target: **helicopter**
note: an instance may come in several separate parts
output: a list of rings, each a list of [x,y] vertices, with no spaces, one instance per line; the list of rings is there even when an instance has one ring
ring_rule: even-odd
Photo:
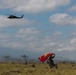
[[[13,15],[5,14],[10,16],[6,17],[9,19],[19,19],[23,18],[24,15],[23,15],[20,17]]]

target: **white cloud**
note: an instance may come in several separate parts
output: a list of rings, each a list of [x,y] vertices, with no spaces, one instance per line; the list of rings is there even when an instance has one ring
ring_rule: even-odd
[[[37,22],[26,19],[7,19],[7,17],[5,16],[0,16],[0,28],[3,27],[14,27],[18,26],[16,27],[22,26],[26,26],[27,25],[36,23]]]
[[[35,36],[40,33],[40,31],[34,28],[23,28],[18,31],[16,37],[18,37],[18,38],[20,37],[20,38],[22,37],[26,39],[27,38],[27,39],[31,39],[32,38],[32,36]],[[31,38],[30,38],[31,37]]]
[[[1,37],[0,40],[1,38],[0,42],[0,46],[4,47],[15,48],[19,49],[20,48],[21,49],[22,48],[26,49],[24,48],[31,49],[29,48],[36,46],[35,43],[36,39],[37,41],[36,35],[40,33],[40,31],[34,28],[22,28],[24,29],[20,29],[16,34],[11,36],[10,34],[8,38],[7,35],[8,34],[4,34],[0,36]],[[7,38],[2,38],[4,36]],[[13,36],[13,37],[12,38],[12,36]],[[33,49],[34,48],[32,48],[32,49]]]
[[[7,39],[11,37],[7,34],[0,34],[0,39]]]
[[[67,9],[69,10],[67,11],[76,11],[76,4],[71,7]]]
[[[62,34],[61,32],[57,31],[53,33],[53,36],[57,36],[56,37]]]
[[[23,34],[24,35],[31,35],[29,36],[33,35],[38,34],[40,31],[34,28],[23,28],[25,29],[20,29],[17,33],[21,35]]]
[[[76,38],[72,37],[74,38],[70,38],[66,40],[65,39],[61,48],[60,47],[61,51],[71,51],[76,50]]]
[[[58,31],[53,33],[52,35],[44,36],[42,36],[41,33],[41,31],[36,28],[22,28],[20,29],[16,32],[17,33],[12,35],[12,36],[9,34],[0,34],[0,47],[4,47],[16,49],[18,50],[19,49],[24,50],[28,50],[34,52],[32,51],[39,52],[46,51],[44,52],[49,51],[75,51],[76,49],[76,37],[75,36],[71,37],[71,35],[69,38],[65,38],[65,39],[59,37],[63,36],[61,32]],[[38,36],[39,35],[39,38]],[[40,36],[41,35],[41,38]]]
[[[19,49],[23,50],[21,49],[27,50],[39,52],[37,51],[72,51],[76,50],[76,38],[74,37],[65,39],[61,39],[59,38],[58,40],[58,36],[57,34],[57,38],[52,36],[46,36],[40,37],[42,38],[35,36],[40,34],[40,31],[34,28],[22,28],[24,29],[20,29],[16,34],[17,35],[13,35],[12,39],[10,35],[8,37],[7,34],[5,34],[1,35],[7,37],[5,38],[0,38],[0,46],[3,47],[7,47],[12,48]],[[59,36],[60,38],[60,33]]]
[[[70,41],[70,44],[75,44],[76,42],[76,38],[72,38]]]
[[[36,13],[44,11],[49,11],[57,9],[58,7],[67,5],[72,1],[70,0],[9,0],[5,1],[7,0],[2,0],[0,3],[0,8],[3,8],[1,9],[6,8],[11,8],[16,11],[25,12],[29,12]]]
[[[59,14],[55,14],[51,16],[50,16],[49,20],[50,22],[55,24],[58,25],[76,25],[76,17],[75,16],[71,16],[65,13],[57,13]]]

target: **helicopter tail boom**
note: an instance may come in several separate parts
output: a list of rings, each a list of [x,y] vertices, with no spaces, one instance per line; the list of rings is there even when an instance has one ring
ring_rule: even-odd
[[[24,15],[22,15],[21,17],[22,19]]]

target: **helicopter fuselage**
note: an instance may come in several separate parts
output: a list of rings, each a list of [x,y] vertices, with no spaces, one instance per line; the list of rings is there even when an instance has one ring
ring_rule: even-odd
[[[21,17],[13,16],[15,15],[11,15],[8,17],[6,18],[13,19],[19,19],[23,18],[23,14]]]

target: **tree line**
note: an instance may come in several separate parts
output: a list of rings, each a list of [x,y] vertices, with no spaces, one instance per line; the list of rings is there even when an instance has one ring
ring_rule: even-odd
[[[10,62],[16,62],[20,63],[18,62],[28,64],[28,62],[33,62],[37,61],[33,58],[31,58],[27,55],[22,55],[19,57],[13,57],[9,55],[3,55],[5,56],[1,56],[0,61],[1,62],[7,62],[5,63]]]

